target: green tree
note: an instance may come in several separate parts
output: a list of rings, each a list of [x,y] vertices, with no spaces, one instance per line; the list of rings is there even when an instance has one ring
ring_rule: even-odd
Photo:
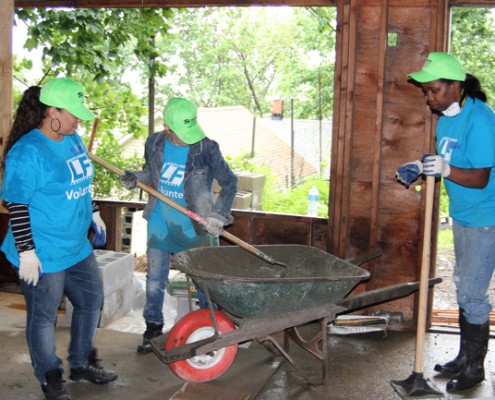
[[[62,9],[16,9],[17,22],[27,24],[28,36],[24,47],[29,50],[37,48],[42,50],[42,69],[41,80],[37,82],[28,82],[30,63],[16,64],[15,76],[27,86],[41,84],[48,79],[57,76],[68,76],[84,84],[87,94],[87,103],[99,118],[96,154],[122,169],[134,164],[136,160],[125,160],[121,155],[121,149],[114,136],[122,136],[130,134],[137,137],[146,135],[147,129],[143,121],[148,109],[146,97],[134,93],[130,85],[124,82],[122,78],[127,68],[132,67],[139,68],[141,79],[163,75],[166,69],[164,64],[152,62],[158,55],[151,39],[157,36],[166,34],[168,27],[167,21],[171,13],[168,9],[153,8],[145,9],[90,9],[79,8],[70,10]],[[94,183],[96,197],[107,197],[119,191],[116,177],[109,174],[97,165]],[[82,125],[88,133],[91,127],[89,122]],[[108,146],[114,146],[111,152]],[[89,140],[86,134],[84,140]]]
[[[493,73],[495,69],[495,40],[494,17],[491,9],[485,8],[474,8],[454,7],[452,11],[451,34],[450,48],[451,53],[458,57],[467,72],[476,76],[481,82],[483,88],[487,94],[488,98],[488,103],[493,106],[495,105],[495,79]]]
[[[162,51],[163,62],[168,62],[168,72],[161,81],[159,93],[165,97],[180,95],[192,98],[200,105],[207,107],[242,105],[260,117],[270,113],[272,99],[296,99],[296,118],[314,118],[319,116],[318,98],[322,94],[323,116],[330,116],[333,93],[333,68],[335,37],[335,8],[310,9],[306,8],[277,8],[210,8],[186,10],[174,18],[174,25],[162,44],[157,42]]]
[[[88,93],[88,103],[100,119],[96,154],[121,169],[136,169],[140,159],[123,159],[118,138],[125,135],[144,136],[147,131],[142,119],[146,115],[147,105],[143,93],[136,94],[122,78],[126,71],[135,70],[143,87],[147,87],[148,80],[157,77],[161,83],[157,92],[162,104],[171,96],[180,95],[188,97],[205,106],[243,105],[260,116],[270,112],[272,98],[296,98],[295,118],[312,118],[331,115],[331,102],[333,90],[333,51],[335,43],[335,8],[312,9],[306,8],[230,8],[173,9],[16,9],[17,19],[27,25],[29,36],[25,47],[29,49],[43,48],[43,76],[38,84],[53,76],[67,75],[84,83]],[[123,196],[114,176],[97,165],[95,184],[95,195],[100,197]],[[25,79],[24,69],[15,71],[17,77]],[[84,127],[89,133],[91,126],[88,122]]]

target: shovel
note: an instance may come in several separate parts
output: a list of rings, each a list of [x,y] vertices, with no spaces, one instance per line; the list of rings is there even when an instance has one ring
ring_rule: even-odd
[[[430,397],[438,398],[443,397],[443,393],[438,389],[427,379],[423,378],[423,360],[424,342],[426,326],[426,313],[428,281],[431,253],[430,247],[431,241],[431,229],[435,178],[432,176],[426,176],[426,200],[422,260],[420,279],[418,316],[416,342],[416,350],[415,365],[413,373],[406,379],[401,381],[395,380],[390,381],[393,387],[402,398],[419,397],[425,398]]]
[[[277,265],[282,267],[286,270],[278,273],[278,277],[284,277],[288,271],[288,265],[276,260],[252,246],[226,231],[222,230],[221,236],[233,243],[248,251],[272,265]],[[207,224],[207,220],[168,198],[161,193],[149,186],[137,180],[137,186],[146,192],[186,215],[195,221],[205,226]],[[125,173],[119,169],[93,154],[90,151],[88,154],[91,159],[104,167],[120,176],[126,175]]]

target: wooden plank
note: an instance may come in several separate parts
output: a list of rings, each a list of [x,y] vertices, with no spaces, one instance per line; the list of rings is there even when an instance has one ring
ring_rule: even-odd
[[[5,21],[0,24],[0,59],[0,154],[2,154],[10,131],[13,118],[13,51],[12,47],[13,39],[13,20],[12,16],[14,12],[14,0],[2,0],[0,3],[0,21]],[[3,202],[0,201],[0,213],[7,213],[7,211],[3,206]],[[3,175],[3,171],[0,171],[0,187],[1,185],[1,175]]]
[[[158,7],[181,8],[210,6],[208,7],[221,6],[249,6],[253,5],[272,6],[335,6],[338,0],[260,0],[256,1],[242,0],[233,1],[227,0],[215,0],[211,1],[201,0],[15,0],[15,7],[21,8],[42,7],[40,8],[55,7],[92,8],[135,8]]]
[[[495,1],[491,0],[484,0],[486,1],[480,0],[450,0],[449,3],[450,6],[471,7],[492,7],[495,5]]]
[[[102,8],[125,8],[130,7],[134,8],[155,7],[188,7],[211,6],[239,6],[262,5],[269,5],[280,6],[284,5],[299,6],[334,6],[340,3],[346,3],[349,1],[329,0],[280,0],[238,1],[218,0],[210,1],[188,0],[175,0],[171,1],[163,0],[15,0],[15,7],[41,7],[45,8],[50,7]],[[495,7],[495,0],[450,0],[448,3],[450,7]]]
[[[432,310],[432,324],[436,325],[449,324],[458,324],[459,317],[458,310]],[[492,311],[489,316],[490,325],[495,325],[495,311]]]
[[[350,177],[351,171],[352,143],[354,95],[356,66],[356,43],[358,35],[357,6],[359,0],[351,0],[350,4],[339,4],[337,11],[337,37],[335,79],[334,89],[335,97],[334,120],[337,121],[334,125],[331,164],[330,203],[333,207],[330,214],[329,245],[329,250],[332,254],[344,258],[346,254],[347,230],[348,232],[347,220],[350,197]]]
[[[6,21],[0,24],[0,36],[2,39],[0,42],[0,153],[3,153],[3,149],[9,134],[11,127],[11,123],[13,115],[13,58],[12,54],[13,30],[13,21],[12,17],[14,10],[14,4],[13,0],[3,0],[0,4],[0,20]]]
[[[386,64],[388,40],[387,41],[388,31],[388,18],[389,2],[385,0],[380,8],[380,25],[379,44],[378,73],[375,120],[374,141],[373,147],[374,151],[372,172],[373,170],[370,220],[369,243],[368,251],[374,251],[377,247],[377,229],[379,216],[380,188],[380,178],[382,153],[381,147],[383,127],[384,101],[384,81],[386,73]],[[371,262],[367,267],[371,274],[371,278],[366,286],[373,289],[374,273],[375,262]]]

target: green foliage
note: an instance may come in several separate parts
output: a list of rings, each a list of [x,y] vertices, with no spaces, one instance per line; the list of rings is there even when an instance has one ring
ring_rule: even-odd
[[[317,176],[309,178],[289,189],[284,191],[275,190],[274,188],[268,188],[267,193],[263,192],[263,211],[283,213],[286,214],[294,214],[307,215],[308,207],[308,194],[312,186],[317,186],[319,193],[319,197],[318,216],[328,218],[329,182],[324,180]]]
[[[491,9],[485,8],[476,8],[454,7],[452,11],[451,46],[451,53],[458,57],[467,72],[477,77],[481,82],[483,88],[488,97],[488,103],[495,106],[495,79],[493,73],[495,69],[495,40],[494,17]]]
[[[442,216],[449,216],[449,199],[446,190],[444,182],[442,178],[441,185],[440,200],[439,211],[439,215]]]
[[[165,64],[153,62],[158,54],[153,42],[154,37],[166,34],[168,27],[167,19],[171,10],[158,8],[142,9],[90,9],[78,8],[67,11],[63,9],[16,9],[17,20],[27,25],[28,35],[24,48],[31,50],[35,48],[42,49],[43,56],[41,62],[43,69],[40,82],[33,82],[32,63],[25,60],[16,63],[14,69],[16,78],[27,86],[42,84],[48,79],[58,76],[68,76],[85,85],[88,106],[99,118],[98,132],[96,136],[97,154],[110,163],[118,167],[132,169],[141,169],[142,160],[138,162],[137,157],[124,161],[117,138],[125,136],[142,137],[147,134],[147,127],[143,122],[148,110],[147,99],[133,92],[129,84],[123,82],[122,77],[129,66],[139,67],[142,72],[140,76],[145,79],[151,75],[160,76],[165,74]],[[108,172],[97,166],[94,184],[94,196],[99,197],[117,196],[126,199],[134,196],[134,192],[122,191],[115,174]],[[91,122],[83,122],[80,134],[91,131]],[[20,98],[20,93],[15,93],[16,105]]]
[[[319,201],[318,216],[328,218],[329,182],[318,176],[310,177],[291,188],[282,190],[276,184],[276,178],[270,169],[265,165],[258,165],[253,162],[248,153],[245,153],[235,158],[225,156],[227,162],[232,169],[237,172],[244,171],[265,175],[265,184],[263,189],[262,200],[263,207],[262,211],[289,214],[295,214],[306,215],[308,208],[308,194],[312,186],[317,186],[319,193]]]
[[[156,43],[162,52],[163,62],[169,63],[166,77],[157,81],[160,88],[156,93],[164,99],[177,95],[190,98],[200,105],[207,107],[242,105],[260,117],[270,113],[273,99],[296,99],[294,110],[295,117],[308,119],[331,116],[333,97],[333,71],[335,39],[335,7],[315,8],[240,8],[230,7],[186,10],[174,16],[174,24],[167,37]],[[322,105],[320,111],[319,97]]]
[[[495,69],[495,38],[494,19],[492,10],[484,8],[453,7],[452,12],[450,52],[458,57],[467,72],[472,74],[480,79],[482,87],[488,98],[488,103],[494,106],[495,81],[493,73]],[[442,179],[441,187],[439,216],[449,216],[449,200],[444,183]],[[448,234],[443,231],[439,235],[439,241],[441,235],[447,236],[446,242],[449,242]]]
[[[156,98],[160,105],[173,96],[189,97],[201,106],[217,106],[242,105],[259,115],[270,113],[272,98],[296,98],[294,113],[296,118],[330,117],[333,97],[333,49],[335,45],[335,8],[261,8],[230,7],[224,8],[168,9],[164,8],[82,9],[15,9],[17,21],[26,24],[28,33],[25,49],[42,49],[42,70],[37,82],[32,81],[36,75],[30,74],[31,64],[22,60],[16,64],[15,73],[17,79],[29,86],[43,83],[52,76],[68,76],[84,84],[87,95],[87,103],[100,119],[96,142],[97,154],[117,167],[132,169],[139,160],[124,160],[117,139],[126,135],[145,137],[147,130],[144,121],[148,110],[147,99],[140,93],[134,93],[130,85],[123,81],[124,74],[130,70],[136,71],[143,88],[147,88],[149,78],[157,79]],[[122,192],[115,176],[98,166],[94,183],[96,197],[120,196],[128,197],[130,192]],[[307,194],[302,195],[301,201],[294,201],[295,192],[307,190],[296,187],[285,194],[291,198],[284,202],[282,194],[275,191],[264,198],[273,199],[273,211],[290,209],[290,202],[299,205],[306,200]],[[91,122],[83,122],[81,133],[91,131]],[[271,180],[269,171],[264,167],[264,174]],[[125,167],[127,161],[132,165]]]
[[[118,181],[118,176],[97,163],[93,163],[95,167],[95,175],[93,187],[93,196],[96,198],[118,198],[124,200],[136,199],[138,194],[137,190],[131,191],[123,188]],[[117,140],[111,135],[103,135],[99,145],[96,150],[95,154],[102,159],[123,171],[128,170],[142,170],[143,158],[135,156],[130,158],[123,157]]]
[[[151,37],[166,33],[168,27],[166,21],[171,12],[167,9],[154,8],[144,9],[96,9],[76,8],[69,11],[61,9],[42,8],[38,9],[16,9],[16,16],[27,24],[29,36],[25,45],[26,49],[43,48],[43,64],[47,73],[54,76],[61,71],[70,75],[81,70],[91,74],[91,78],[100,81],[122,73],[125,69],[131,52],[142,62],[147,65],[149,59],[157,56],[156,50],[150,41]],[[165,72],[164,66],[154,65],[154,73],[159,75]]]
[[[453,241],[453,231],[450,227],[446,229],[440,229],[438,233],[437,246],[438,248],[445,249],[452,249],[454,248]]]

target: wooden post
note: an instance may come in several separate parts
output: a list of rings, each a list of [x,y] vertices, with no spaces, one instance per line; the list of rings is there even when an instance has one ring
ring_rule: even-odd
[[[4,147],[10,130],[13,117],[13,57],[12,53],[13,29],[14,0],[4,0],[0,2],[0,29],[0,154],[3,154]],[[0,213],[5,213],[6,211],[0,204]],[[4,172],[0,170],[0,186],[1,184],[1,176]]]

